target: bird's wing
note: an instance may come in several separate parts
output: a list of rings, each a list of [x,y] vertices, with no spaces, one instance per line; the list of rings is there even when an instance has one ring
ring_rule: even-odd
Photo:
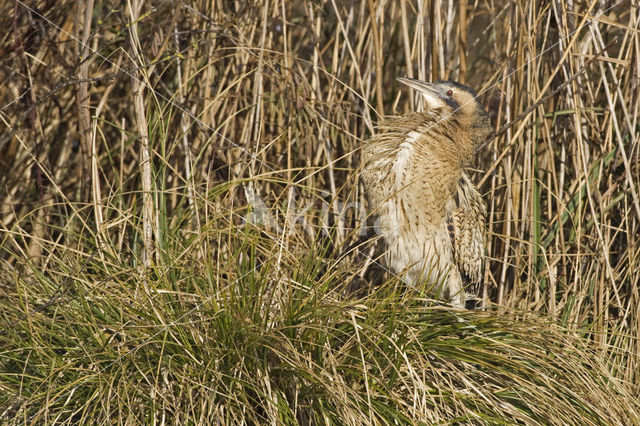
[[[362,150],[362,159],[363,167],[361,176],[367,189],[367,196],[372,206],[376,207],[391,197],[393,188],[380,184],[389,174],[393,165],[394,156],[388,154],[389,149],[378,145],[379,136],[374,136]]]
[[[464,172],[454,195],[454,204],[447,216],[447,226],[453,248],[454,260],[459,269],[467,293],[477,295],[479,291],[482,280],[484,257],[484,248],[486,224],[486,210],[480,195]]]

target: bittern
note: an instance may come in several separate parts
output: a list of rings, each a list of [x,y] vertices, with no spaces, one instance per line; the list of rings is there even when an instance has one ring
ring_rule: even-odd
[[[385,259],[388,267],[410,286],[430,289],[430,295],[464,308],[468,293],[475,297],[480,286],[483,268],[486,212],[481,196],[465,171],[477,147],[491,132],[490,120],[472,89],[454,81],[439,81],[432,83],[406,78],[397,79],[422,95],[426,105],[424,111],[400,116],[387,117],[378,127],[378,133],[368,140],[362,149],[363,179],[369,201],[378,217],[379,229],[386,243]]]

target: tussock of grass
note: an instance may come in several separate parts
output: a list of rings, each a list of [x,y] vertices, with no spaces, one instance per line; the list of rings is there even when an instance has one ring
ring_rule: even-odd
[[[0,58],[0,387],[0,419],[10,423],[319,423],[353,424],[376,423],[638,423],[640,386],[639,202],[637,49],[640,20],[630,2],[502,1],[491,2],[265,1],[249,5],[208,0],[129,2],[117,8],[111,2],[0,2]],[[458,80],[477,89],[497,129],[508,129],[480,149],[471,174],[488,204],[490,235],[483,293],[484,312],[457,312],[425,300],[385,272],[371,214],[358,179],[359,149],[384,113],[405,113],[420,106],[394,83],[397,76]]]
[[[342,290],[354,273],[329,263],[325,246],[281,248],[276,240],[251,225],[239,228],[220,216],[203,228],[209,230],[196,236],[181,236],[179,227],[165,236],[173,248],[164,256],[172,262],[148,271],[137,269],[129,251],[108,259],[84,258],[81,269],[71,270],[64,264],[79,264],[75,255],[57,259],[39,272],[27,273],[23,264],[3,278],[16,289],[7,298],[17,303],[4,309],[2,336],[1,384],[6,417],[22,422],[97,423],[108,421],[149,422],[169,418],[177,422],[268,423],[348,423],[474,422],[575,423],[621,423],[640,408],[635,399],[609,373],[599,358],[585,347],[585,343],[539,318],[455,310],[429,303],[393,280],[363,298],[346,297]],[[201,257],[201,246],[205,240],[219,242],[214,252],[228,252],[227,262],[216,261],[212,256]]]

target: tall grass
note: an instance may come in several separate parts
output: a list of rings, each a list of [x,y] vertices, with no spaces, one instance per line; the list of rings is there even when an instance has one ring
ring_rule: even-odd
[[[640,386],[638,196],[638,8],[630,2],[436,1],[287,2],[135,1],[130,3],[15,1],[0,4],[1,35],[0,234],[0,417],[14,423],[66,422],[379,423],[447,422],[598,423],[638,422]],[[490,238],[483,294],[486,312],[460,312],[425,301],[419,291],[404,288],[383,266],[381,249],[358,177],[359,149],[383,114],[409,112],[420,105],[394,82],[395,76],[457,80],[476,88],[500,133],[480,150],[471,170],[489,209]]]

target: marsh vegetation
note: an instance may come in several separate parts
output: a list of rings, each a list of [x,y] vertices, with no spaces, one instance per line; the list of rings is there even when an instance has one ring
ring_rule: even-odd
[[[164,0],[120,2],[93,0],[15,0],[0,2],[0,196],[0,419],[9,423],[342,424],[433,423],[640,424],[640,187],[639,111],[640,11],[633,1],[514,1]],[[489,230],[482,311],[459,311],[427,299],[419,289],[409,289],[385,269],[375,227],[358,174],[360,148],[384,114],[400,114],[419,108],[418,101],[394,81],[397,76],[461,81],[477,90],[498,134],[479,151],[469,170],[487,205]]]

